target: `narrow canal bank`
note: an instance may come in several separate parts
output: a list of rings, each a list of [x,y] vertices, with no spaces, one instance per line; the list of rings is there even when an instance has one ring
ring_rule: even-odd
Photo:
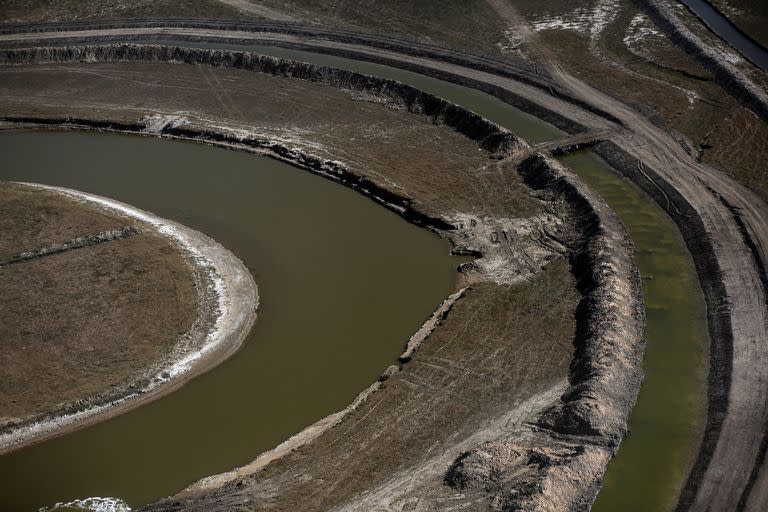
[[[115,419],[0,458],[0,509],[26,511],[61,501],[92,496],[116,496],[135,507],[172,493],[199,478],[244,464],[320,417],[343,408],[401,354],[404,343],[451,291],[458,259],[448,256],[448,243],[402,219],[355,192],[275,160],[195,144],[130,137],[74,133],[2,133],[0,178],[65,186],[115,198],[203,231],[236,253],[252,271],[263,299],[259,319],[243,349],[233,358],[169,396]]]
[[[750,61],[764,70],[768,70],[768,50],[734,23],[714,6],[706,0],[679,0],[708,26],[714,33],[725,41]]]

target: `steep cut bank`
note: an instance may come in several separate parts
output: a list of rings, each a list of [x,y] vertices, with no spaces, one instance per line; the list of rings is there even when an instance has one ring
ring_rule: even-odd
[[[108,62],[153,61],[211,65],[217,67],[229,67],[284,77],[296,78],[326,85],[364,91],[393,101],[412,112],[430,116],[436,123],[445,124],[476,142],[484,149],[492,153],[507,154],[519,147],[519,141],[515,136],[481,117],[437,97],[402,83],[336,69],[245,52],[235,52],[149,45],[120,44],[109,45],[77,46],[3,50],[0,54],[0,64],[24,64],[46,62],[82,62],[97,61]]]
[[[642,336],[645,320],[639,274],[632,258],[633,245],[620,220],[601,199],[560,163],[540,155],[534,155],[521,162],[518,168],[526,183],[535,193],[565,202],[577,230],[583,237],[570,254],[571,269],[576,277],[581,298],[576,313],[575,353],[570,366],[568,387],[558,400],[541,413],[529,432],[502,440],[493,440],[460,455],[445,474],[445,483],[459,491],[470,492],[481,490],[491,493],[493,506],[504,510],[537,510],[544,511],[587,510],[595,500],[607,465],[627,432],[627,418],[635,402],[643,376],[642,361],[644,346]]]
[[[620,125],[621,121],[613,115],[575,96],[555,80],[546,67],[509,55],[503,57],[472,54],[464,50],[449,48],[414,40],[410,41],[381,35],[295,23],[260,22],[218,22],[202,20],[132,20],[122,21],[23,24],[0,26],[0,35],[6,46],[15,47],[22,45],[46,46],[53,43],[74,45],[97,41],[101,43],[114,43],[127,41],[152,43],[153,40],[170,38],[183,41],[216,41],[242,45],[263,44],[287,48],[302,49],[368,61],[398,67],[481,90],[495,95],[502,94],[505,101],[537,116],[567,131],[579,129],[579,123],[560,115],[540,102],[533,102],[513,91],[491,86],[486,81],[463,77],[412,61],[389,57],[385,54],[398,53],[470,68],[478,71],[512,79]],[[362,52],[341,45],[372,47],[384,51],[380,53]],[[307,43],[314,38],[335,43],[327,47]],[[291,36],[287,41],[282,35]]]

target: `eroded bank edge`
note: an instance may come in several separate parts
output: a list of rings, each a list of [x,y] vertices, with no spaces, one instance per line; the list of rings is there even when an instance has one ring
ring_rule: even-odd
[[[316,46],[301,42],[276,40],[254,34],[247,37],[235,37],[230,34],[218,37],[211,35],[203,36],[157,33],[159,34],[137,34],[101,36],[73,37],[61,37],[11,42],[3,42],[3,46],[9,48],[24,48],[33,46],[73,45],[115,43],[150,44],[169,45],[166,41],[170,38],[181,43],[218,43],[230,45],[250,45],[257,44],[282,48],[305,51],[374,63],[420,74],[458,85],[478,90],[495,97],[516,108],[542,120],[569,134],[582,133],[587,127],[566,117],[549,108],[505,88],[483,81],[403,60],[391,58],[380,54],[366,53],[345,48]],[[508,77],[525,82],[524,77],[516,73],[507,73]],[[546,92],[555,91],[554,85],[546,81]],[[531,65],[538,73],[542,72],[537,66]],[[568,101],[561,93],[555,96]]]
[[[731,381],[733,353],[733,332],[728,297],[721,268],[714,251],[714,242],[693,205],[652,168],[641,164],[637,159],[612,142],[606,141],[595,146],[594,151],[622,175],[637,185],[657,203],[670,217],[677,226],[692,257],[706,305],[709,342],[709,362],[707,390],[707,414],[704,434],[691,471],[682,490],[676,510],[684,512],[691,506],[697,494],[699,485],[713,455],[727,411]]]

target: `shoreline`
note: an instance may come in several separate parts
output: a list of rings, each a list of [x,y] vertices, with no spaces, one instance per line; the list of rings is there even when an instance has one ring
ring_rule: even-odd
[[[172,351],[161,363],[150,366],[143,375],[126,383],[118,393],[99,396],[84,409],[69,412],[66,405],[54,412],[28,419],[19,425],[8,427],[6,432],[0,434],[0,456],[61,435],[75,431],[124,413],[171,393],[193,378],[214,368],[239,350],[256,319],[259,300],[257,287],[249,271],[235,255],[204,234],[118,201],[75,190],[33,183],[19,183],[25,186],[49,191],[70,199],[131,218],[147,224],[180,251],[192,271],[198,293],[198,302],[200,314],[190,330],[192,342],[185,346],[177,342]],[[148,377],[151,381],[136,391],[131,388],[138,381]]]
[[[580,483],[565,495],[556,496],[549,492],[527,493],[520,496],[520,502],[570,503],[569,508],[593,502],[599,489],[606,466],[627,431],[628,414],[637,397],[642,377],[642,327],[644,320],[639,276],[631,254],[632,245],[621,222],[577,177],[545,157],[526,158],[527,165],[517,170],[529,189],[552,199],[556,197],[568,204],[583,246],[569,250],[572,275],[581,283],[578,328],[577,351],[568,375],[569,387],[565,394],[544,410],[531,428],[530,450],[562,449],[571,442],[586,447],[582,455],[567,456],[535,479],[536,484],[557,487],[569,478],[555,467],[587,467]],[[61,62],[87,60],[124,62],[150,60],[191,63],[234,68],[377,93],[390,102],[413,113],[425,115],[474,141],[494,159],[530,156],[532,148],[512,133],[457,105],[402,83],[341,70],[243,52],[230,52],[141,45],[115,45],[7,50],[2,59],[6,63]],[[142,124],[121,124],[103,120],[61,119],[38,120],[38,126],[112,131],[192,140],[272,156],[350,187],[397,212],[411,222],[439,231],[457,229],[443,218],[427,216],[413,209],[409,200],[353,173],[338,162],[328,161],[272,141],[229,132],[224,127],[206,126],[203,130],[168,125],[154,132]],[[598,305],[605,306],[610,320],[598,320],[599,328],[585,328],[593,315],[601,316]],[[13,125],[35,124],[35,118],[4,117],[0,120]],[[621,263],[608,263],[603,260],[611,252]],[[602,261],[607,267],[602,271],[592,266]],[[610,385],[610,378],[619,379],[623,386]],[[607,347],[621,345],[618,355]],[[485,241],[479,248],[491,248]],[[539,171],[548,177],[534,176]]]

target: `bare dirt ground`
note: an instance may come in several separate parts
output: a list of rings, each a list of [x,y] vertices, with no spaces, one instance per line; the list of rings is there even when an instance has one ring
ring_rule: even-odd
[[[50,20],[71,21],[93,19],[105,19],[167,17],[181,18],[192,17],[236,19],[251,15],[241,9],[216,0],[134,0],[130,1],[118,0],[44,0],[32,2],[21,0],[3,0],[0,4],[0,22],[21,22]]]

